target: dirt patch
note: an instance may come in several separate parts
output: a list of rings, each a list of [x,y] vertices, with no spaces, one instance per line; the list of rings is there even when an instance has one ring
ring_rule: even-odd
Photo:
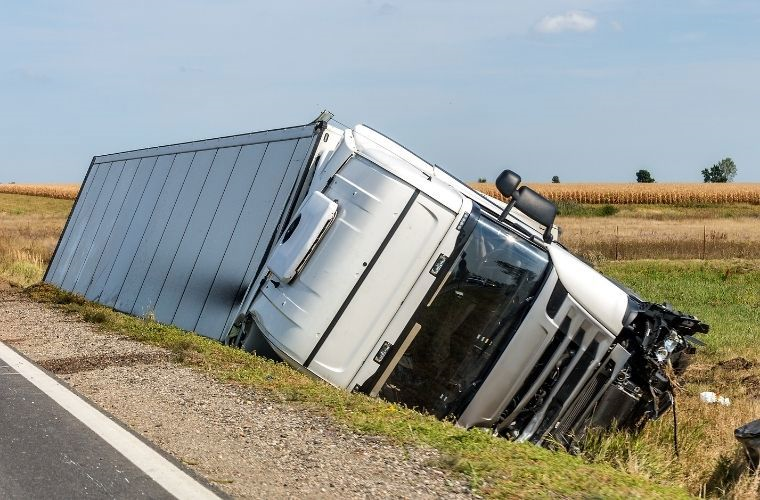
[[[85,371],[100,370],[113,366],[119,366],[123,367],[139,365],[146,365],[155,364],[164,361],[169,361],[171,357],[169,353],[159,352],[151,353],[133,353],[114,355],[99,355],[66,357],[43,360],[37,363],[42,367],[47,370],[57,374],[71,374]]]
[[[168,351],[100,331],[98,327],[78,320],[53,307],[34,302],[18,292],[0,292],[0,341],[17,341],[14,347],[34,361],[55,372],[73,388],[158,447],[170,454],[235,498],[469,498],[473,496],[468,484],[456,473],[434,467],[444,461],[436,449],[396,445],[385,439],[355,433],[326,416],[296,402],[287,402],[271,394],[220,382],[198,371],[172,362],[172,354]]]
[[[682,383],[703,384],[712,384],[715,380],[715,368],[711,365],[703,364],[692,364],[687,369],[677,380]]]
[[[731,359],[719,362],[717,366],[723,369],[728,370],[745,370],[753,367],[754,363],[742,357],[737,357]]]
[[[760,375],[751,375],[742,379],[742,385],[745,389],[748,396],[753,398],[760,399]]]

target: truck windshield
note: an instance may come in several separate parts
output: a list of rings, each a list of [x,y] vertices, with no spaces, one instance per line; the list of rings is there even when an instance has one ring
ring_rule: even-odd
[[[426,411],[442,418],[451,415],[458,416],[484,378],[492,365],[506,346],[528,308],[542,281],[549,262],[547,253],[482,215],[430,303],[421,304],[411,321],[418,333],[382,388],[381,394],[384,398]]]

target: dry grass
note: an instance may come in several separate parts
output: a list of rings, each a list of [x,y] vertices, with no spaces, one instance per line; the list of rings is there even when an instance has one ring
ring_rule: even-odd
[[[672,412],[646,426],[642,433],[636,436],[621,432],[614,434],[594,432],[588,438],[583,455],[589,462],[611,464],[621,470],[657,481],[685,486],[693,494],[709,498],[722,497],[756,498],[757,486],[748,481],[752,476],[747,473],[746,459],[738,444],[733,438],[734,429],[755,418],[760,410],[760,404],[757,399],[732,396],[742,391],[719,389],[720,384],[705,384],[704,390],[718,391],[732,399],[732,406],[709,405],[699,401],[699,388],[693,384],[677,393],[679,456],[674,454]]]
[[[583,455],[589,462],[611,464],[621,470],[648,478],[654,481],[685,486],[692,494],[710,498],[757,498],[758,485],[747,471],[746,457],[733,437],[734,429],[755,418],[760,410],[758,399],[729,396],[737,391],[716,389],[716,384],[710,384],[704,390],[720,390],[720,394],[732,398],[732,406],[710,405],[700,402],[698,388],[694,385],[677,393],[679,456],[674,454],[672,413],[668,412],[662,418],[647,425],[641,434],[635,436],[620,432],[613,434],[594,432],[588,437]]]
[[[22,195],[0,194],[0,277],[18,285],[25,286],[39,281],[42,277],[55,247],[71,207],[72,201]]]
[[[553,201],[569,201],[588,204],[705,204],[736,203],[760,204],[760,183],[693,183],[685,184],[666,183],[582,184],[548,184],[528,183],[529,186]],[[502,199],[503,198],[492,183],[472,183],[472,187],[490,196]]]
[[[649,258],[692,259],[716,259],[739,258],[760,259],[760,220],[752,217],[741,217],[726,219],[683,219],[679,221],[654,219],[643,220],[637,217],[624,216],[621,212],[620,216],[591,218],[585,217],[559,217],[557,221],[562,230],[560,241],[574,251],[591,260],[603,259],[622,260]]]
[[[72,200],[76,198],[80,188],[80,184],[4,184],[0,183],[0,193],[16,194],[47,197],[61,199],[68,199]]]

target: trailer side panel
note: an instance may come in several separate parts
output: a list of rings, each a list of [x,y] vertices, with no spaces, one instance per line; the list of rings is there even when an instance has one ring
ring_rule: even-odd
[[[163,323],[176,325],[216,339],[224,336],[243,294],[266,260],[272,243],[284,226],[303,185],[301,181],[311,167],[312,153],[321,135],[321,123],[145,149],[95,157],[45,278],[47,282],[123,312],[139,316],[150,316]]]

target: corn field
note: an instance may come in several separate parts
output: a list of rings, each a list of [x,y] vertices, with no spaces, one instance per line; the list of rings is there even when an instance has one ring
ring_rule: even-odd
[[[532,188],[553,201],[560,201],[593,204],[702,204],[741,203],[760,205],[760,184],[755,183],[655,184],[627,183],[629,184],[527,184]],[[0,184],[0,193],[20,194],[65,199],[75,199],[80,188],[80,184]],[[499,199],[503,199],[493,183],[474,183],[470,185],[480,192]]]
[[[732,203],[760,204],[760,184],[751,183],[659,184],[628,183],[624,184],[527,184],[544,196],[556,202],[572,202],[590,204],[709,204]],[[495,198],[503,199],[493,183],[472,183],[473,188]]]
[[[66,199],[75,199],[80,188],[80,184],[0,184],[0,193],[16,194],[47,197],[51,198]]]

